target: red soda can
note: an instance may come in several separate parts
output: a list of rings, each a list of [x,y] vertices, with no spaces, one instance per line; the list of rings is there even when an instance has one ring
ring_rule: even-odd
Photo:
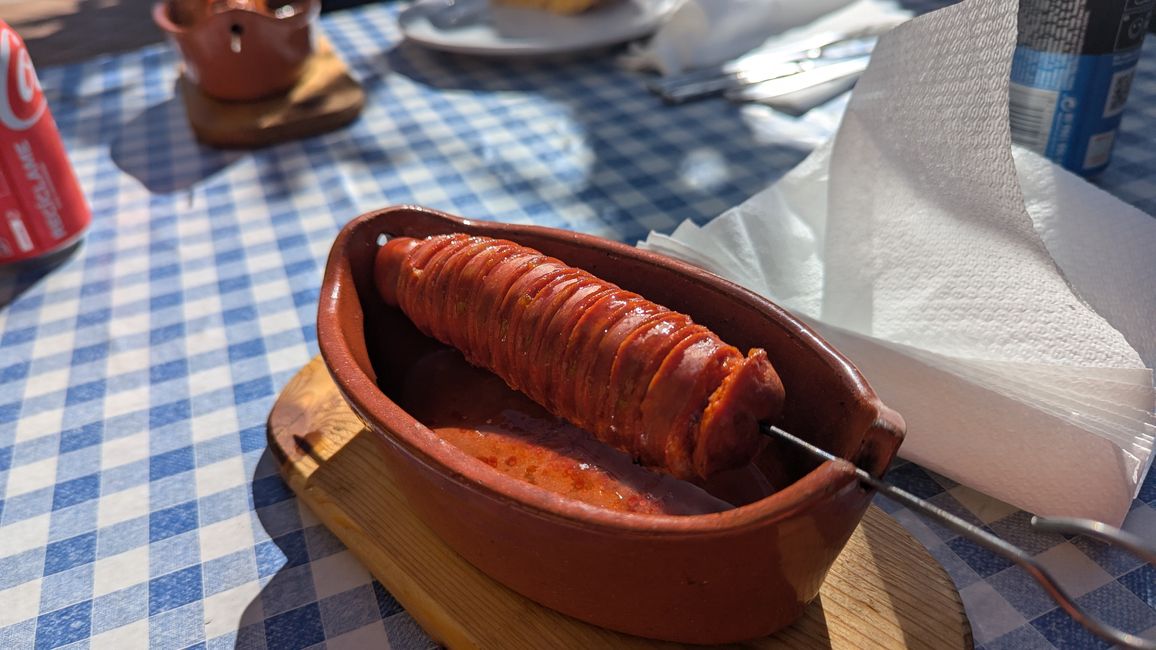
[[[19,35],[4,22],[0,20],[0,264],[31,259],[64,249],[77,241],[91,221],[91,214],[65,150],[25,45]]]

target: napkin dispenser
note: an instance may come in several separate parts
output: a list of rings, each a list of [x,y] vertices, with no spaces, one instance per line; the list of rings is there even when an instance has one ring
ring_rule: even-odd
[[[1120,524],[1152,461],[1152,368],[1156,361],[1156,274],[1156,221],[1029,151],[1012,151],[1008,112],[1009,72],[1016,35],[1016,1],[966,1],[906,22],[880,39],[868,68],[853,93],[837,134],[779,182],[703,227],[684,222],[670,237],[652,233],[643,246],[695,261],[802,314],[859,366],[882,398],[905,414],[909,429],[902,455],[955,481],[1036,514],[1086,517]]]

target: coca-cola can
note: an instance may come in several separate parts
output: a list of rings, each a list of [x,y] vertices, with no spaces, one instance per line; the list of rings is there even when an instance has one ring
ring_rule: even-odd
[[[69,160],[23,40],[10,26],[0,20],[0,165],[0,264],[32,259],[65,249],[79,240],[91,220],[91,213]]]

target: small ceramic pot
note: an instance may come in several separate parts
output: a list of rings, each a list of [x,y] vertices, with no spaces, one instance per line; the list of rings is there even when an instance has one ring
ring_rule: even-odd
[[[880,402],[856,368],[803,323],[765,299],[693,266],[608,240],[561,230],[464,220],[422,208],[400,207],[369,213],[350,222],[336,237],[324,275],[317,323],[320,349],[335,382],[353,408],[375,434],[379,449],[413,509],[449,546],[489,576],[537,602],[593,624],[645,637],[697,644],[737,642],[767,635],[795,621],[818,593],[825,576],[870,503],[872,492],[861,485],[847,460],[818,463],[775,439],[754,463],[778,491],[726,512],[687,516],[630,514],[590,506],[507,476],[445,443],[396,404],[394,376],[404,375],[419,334],[400,312],[383,304],[373,284],[374,259],[382,235],[419,237],[456,231],[507,239],[527,245],[689,315],[738,348],[765,347],[783,382],[788,400],[778,425],[880,476],[901,444],[904,421]]]
[[[170,16],[165,1],[153,5],[153,20],[173,41],[180,52],[184,65],[184,74],[208,96],[225,101],[253,101],[286,92],[300,79],[306,62],[314,50],[310,26],[320,11],[320,0],[298,0],[290,4],[292,11],[284,18],[245,9],[231,9],[206,15],[189,25],[176,24]]]

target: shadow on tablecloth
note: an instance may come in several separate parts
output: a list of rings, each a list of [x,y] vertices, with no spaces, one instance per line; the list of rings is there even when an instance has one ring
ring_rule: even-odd
[[[173,95],[163,102],[148,107],[120,126],[111,143],[110,154],[113,161],[121,170],[141,182],[152,194],[168,194],[188,189],[223,171],[244,156],[245,152],[213,149],[197,142],[189,125],[179,91],[174,87]]]
[[[317,522],[303,523],[303,507],[281,479],[274,456],[266,449],[256,465],[250,485],[254,511],[269,541],[258,542],[255,549],[257,569],[264,585],[239,615],[235,644],[236,650],[278,650],[307,648],[339,637],[344,647],[390,647],[400,650],[432,650],[438,647],[377,581],[363,582],[366,571],[354,558],[338,558],[347,548]]]
[[[414,202],[468,216],[561,227],[633,242],[653,230],[668,231],[687,218],[700,224],[749,198],[802,160],[818,140],[805,142],[780,127],[794,119],[783,117],[770,129],[757,131],[745,107],[718,98],[671,107],[645,89],[642,75],[618,68],[615,49],[546,57],[484,57],[436,52],[405,41],[383,52],[360,52],[335,29],[331,36],[367,93],[367,112],[342,145],[332,147],[332,154],[349,169],[364,169],[378,179],[389,203]],[[402,166],[417,156],[435,171],[436,186],[428,188],[416,175],[399,173],[402,183],[396,182],[391,166]],[[487,216],[487,195],[508,197],[514,209]],[[449,164],[453,174],[439,172]]]
[[[0,311],[14,302],[27,291],[35,286],[48,275],[67,262],[73,256],[83,243],[83,238],[59,251],[34,259],[10,265],[0,266]]]

